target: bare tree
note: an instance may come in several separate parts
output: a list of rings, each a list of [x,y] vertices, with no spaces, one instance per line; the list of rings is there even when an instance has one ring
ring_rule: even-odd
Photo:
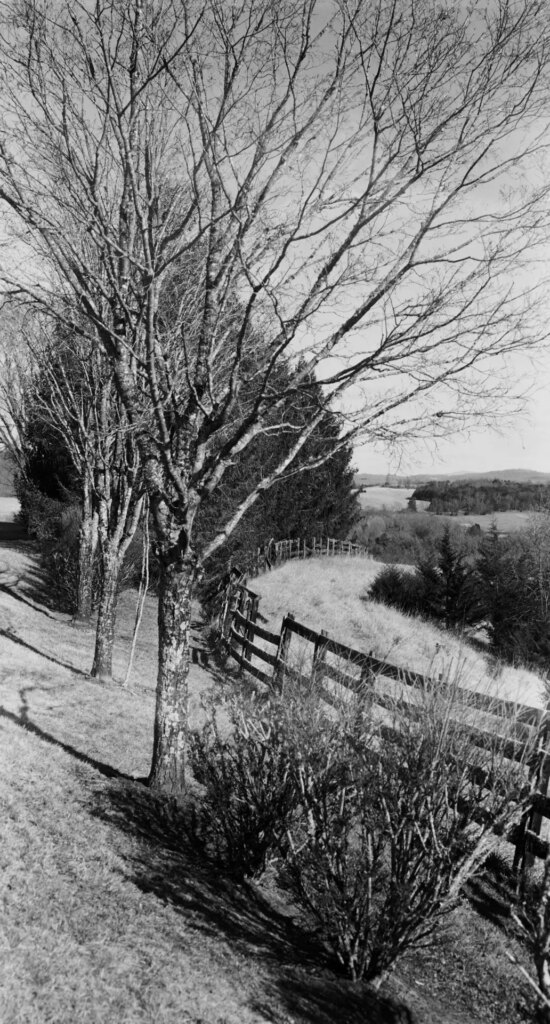
[[[33,371],[26,390],[39,418],[60,441],[69,455],[80,480],[82,507],[79,552],[77,619],[88,621],[91,614],[93,565],[97,543],[100,560],[100,581],[95,649],[91,675],[103,679],[111,679],[118,590],[123,561],[137,529],[143,509],[144,493],[141,466],[134,436],[114,386],[112,369],[106,355],[96,343],[89,344],[85,338],[61,331],[58,323],[53,332],[36,316],[32,337],[27,338]]]
[[[286,457],[252,489],[203,552],[193,550],[194,517],[257,433],[276,427],[286,403],[276,377],[281,360],[296,360],[293,388],[307,388],[313,373],[323,386],[324,404],[341,411],[342,433],[325,452],[358,437],[387,440],[437,433],[491,413],[502,389],[491,368],[503,355],[539,342],[544,332],[537,319],[537,275],[526,272],[544,230],[545,181],[541,163],[547,126],[548,0],[503,0],[473,9],[441,0],[240,0],[230,5],[221,0],[107,0],[103,4],[10,0],[2,5],[2,133],[0,137],[0,197],[18,247],[2,274],[6,288],[29,295],[49,309],[60,293],[74,329],[99,340],[112,363],[116,385],[139,446],[157,535],[161,568],[157,708],[151,784],[178,794],[184,783],[189,611],[191,594],[202,560],[222,545],[260,493],[287,471],[325,411],[322,407],[298,430]]]
[[[24,346],[22,351],[18,341],[21,335],[22,323],[22,312],[4,308],[2,312],[0,351],[0,443],[7,454],[13,468],[19,476],[25,476],[26,456],[23,442],[29,420],[30,411],[26,383],[28,376],[28,354]]]

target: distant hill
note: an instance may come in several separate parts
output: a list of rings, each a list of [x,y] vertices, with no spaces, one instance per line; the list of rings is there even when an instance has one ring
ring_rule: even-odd
[[[0,497],[9,497],[14,496],[15,493],[13,477],[13,468],[5,452],[0,451]]]
[[[412,474],[408,475],[356,474],[355,483],[357,487],[364,487],[385,485],[386,481],[390,487],[413,487],[418,484],[444,480],[455,481],[461,481],[500,480],[521,483],[545,484],[550,483],[550,472],[547,473],[523,469],[509,469],[505,470],[490,470],[480,473],[436,474]]]

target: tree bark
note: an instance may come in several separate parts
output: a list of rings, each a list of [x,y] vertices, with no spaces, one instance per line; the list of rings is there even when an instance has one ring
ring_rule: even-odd
[[[117,553],[108,549],[102,557],[102,579],[97,623],[95,648],[93,664],[91,673],[92,677],[107,681],[112,680],[112,666],[118,591],[118,584],[121,565],[121,560]]]
[[[149,787],[177,797],[184,793],[188,735],[188,677],[190,658],[190,623],[192,594],[196,571],[193,559],[183,557],[175,561],[162,564],[158,610],[159,654],[153,759],[149,779]]]
[[[76,622],[89,623],[92,612],[93,586],[93,567],[95,551],[97,543],[97,519],[93,512],[91,493],[89,486],[84,486],[82,518],[79,534],[79,560],[77,594],[77,600],[74,618]]]

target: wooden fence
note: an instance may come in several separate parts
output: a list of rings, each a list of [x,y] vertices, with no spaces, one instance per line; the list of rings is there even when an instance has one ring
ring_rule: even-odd
[[[413,690],[446,685],[442,679],[436,680],[376,658],[373,654],[355,650],[329,637],[325,631],[318,632],[295,620],[291,612],[284,617],[280,633],[276,634],[258,624],[259,596],[242,581],[228,584],[218,625],[231,655],[244,670],[271,688],[280,689],[285,678],[314,683],[321,697],[330,703],[336,698],[329,688],[331,682],[355,691],[369,685],[373,701],[382,708],[395,706],[396,696],[374,686],[380,680],[394,681]],[[521,827],[509,838],[516,846],[514,867],[524,862],[527,855],[545,858],[550,849],[550,844],[541,837],[543,819],[550,819],[550,800],[547,795],[550,776],[550,750],[546,749],[546,712],[517,702],[499,698],[469,689],[458,688],[470,708],[479,713],[479,724],[467,726],[475,747],[482,749],[491,748],[491,738],[499,726],[498,717],[514,721],[517,736],[507,739],[503,753],[508,759],[523,762],[525,755],[525,744],[538,736],[535,759],[530,766],[536,789],[529,814]],[[302,660],[299,671],[293,666],[289,656],[292,637],[298,637],[309,645],[309,657]],[[397,698],[414,712],[414,705],[402,698]]]
[[[256,576],[277,566],[288,560],[316,557],[330,557],[334,556],[363,557],[369,554],[364,546],[352,543],[348,541],[331,538],[314,537],[307,539],[287,539],[276,541],[272,539],[266,544],[247,554],[244,559],[240,555],[240,568],[248,576]]]

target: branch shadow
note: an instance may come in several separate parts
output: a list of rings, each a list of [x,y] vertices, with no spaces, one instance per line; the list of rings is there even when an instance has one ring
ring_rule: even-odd
[[[186,925],[213,939],[223,936],[241,955],[261,962],[269,974],[272,996],[267,990],[265,1001],[251,1001],[251,1007],[267,1021],[281,1022],[280,1008],[282,1003],[290,1017],[301,1024],[392,1024],[413,1022],[414,1018],[404,1004],[374,992],[365,985],[353,983],[338,976],[338,964],[318,940],[276,907],[254,884],[234,882],[222,875],[219,869],[206,859],[202,846],[195,841],[190,823],[191,810],[131,782],[112,783],[95,794],[91,814],[110,824],[132,839],[130,854],[125,853],[129,879],[146,894],[153,894],[185,917]]]
[[[521,901],[519,890],[521,879],[520,875],[516,875],[508,865],[500,858],[496,856],[490,856],[486,862],[481,872],[467,883],[464,889],[464,894],[475,911],[482,917],[507,934],[510,930],[512,919],[511,914],[512,910],[520,908]]]
[[[52,613],[48,608],[42,597],[39,603],[32,599],[26,597],[11,586],[7,584],[0,583],[0,591],[6,593],[9,597],[22,603],[34,610],[56,621],[59,621],[58,616]]]
[[[42,729],[28,718],[29,706],[25,695],[31,687],[20,690],[21,706],[19,715],[0,705],[0,716],[14,723],[53,746],[58,747],[77,760],[93,768],[108,779],[130,780],[130,777],[117,769],[86,754]]]
[[[73,673],[87,679],[89,681],[93,681],[88,673],[67,662],[65,662],[50,655],[24,640],[11,630],[4,629],[0,628],[0,636],[3,636],[12,642],[21,646],[28,650],[53,663],[68,670]]]
[[[23,572],[16,583],[22,585],[24,592],[10,588],[9,584],[3,587],[14,598],[23,601],[28,604],[35,610],[48,615],[52,612],[59,612],[59,605],[52,590],[52,582],[51,575],[46,571],[41,563],[40,554],[34,542],[29,538],[16,542],[11,542],[4,545],[10,549],[20,551],[30,557]],[[0,552],[2,549],[2,543],[0,539]]]

